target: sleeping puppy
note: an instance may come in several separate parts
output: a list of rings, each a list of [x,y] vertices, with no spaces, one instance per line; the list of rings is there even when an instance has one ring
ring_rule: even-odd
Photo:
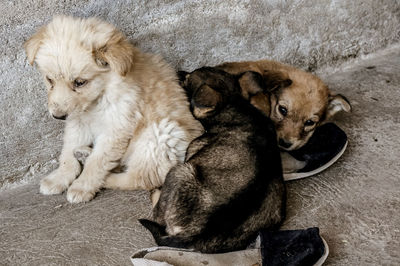
[[[251,103],[270,117],[274,124],[277,134],[278,144],[281,149],[289,151],[298,149],[305,145],[314,132],[315,128],[332,118],[338,111],[351,112],[351,106],[348,100],[343,96],[339,94],[332,94],[328,88],[317,76],[299,69],[278,62],[266,60],[257,61],[225,63],[215,67],[235,75],[248,71],[253,71],[262,75],[264,82],[271,85],[267,94],[263,93],[259,93],[255,95],[244,94],[245,97],[250,98]]]
[[[124,189],[152,189],[161,186],[169,169],[178,162],[183,162],[187,147],[191,141],[202,133],[202,126],[191,114],[185,93],[178,83],[174,70],[158,56],[143,53],[129,43],[125,36],[112,25],[94,18],[84,19],[59,16],[42,28],[26,42],[25,47],[28,59],[31,64],[36,63],[44,78],[48,94],[48,108],[53,118],[66,120],[63,148],[59,160],[59,168],[46,177],[41,181],[40,190],[41,194],[58,194],[68,189],[67,200],[72,203],[90,201],[101,187]],[[83,150],[89,152],[83,169],[74,154]],[[112,173],[117,168],[126,170],[120,173]]]
[[[153,203],[157,202],[153,211],[155,222],[143,219],[139,221],[153,234],[158,245],[186,248],[191,248],[205,253],[226,252],[245,248],[255,237],[260,229],[265,228],[273,229],[279,226],[285,215],[285,187],[283,183],[280,156],[273,124],[268,118],[242,97],[243,90],[253,95],[262,91],[264,87],[261,75],[254,72],[249,72],[236,76],[214,68],[201,68],[187,75],[184,83],[186,90],[190,93],[192,112],[206,130],[205,134],[191,142],[188,149],[185,163],[181,163],[171,169],[167,176],[158,200],[157,196],[153,197]]]

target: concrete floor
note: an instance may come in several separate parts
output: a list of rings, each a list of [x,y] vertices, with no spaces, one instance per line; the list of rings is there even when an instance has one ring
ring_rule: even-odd
[[[400,140],[400,46],[345,66],[333,72],[326,71],[320,75],[325,80],[332,90],[346,95],[352,103],[354,110],[352,114],[338,117],[337,124],[348,133],[349,141],[348,149],[340,160],[326,171],[313,177],[288,183],[288,216],[283,228],[294,229],[318,226],[330,247],[330,255],[325,265],[400,265]],[[152,238],[137,222],[137,218],[150,217],[151,210],[147,192],[102,191],[89,203],[72,205],[67,203],[65,195],[51,196],[39,195],[37,178],[30,184],[7,190],[0,191],[0,265],[130,265],[129,257],[137,249],[154,245]]]
[[[337,124],[348,134],[349,145],[347,150],[339,161],[326,171],[317,176],[299,181],[288,183],[288,217],[284,228],[301,228],[313,225],[320,227],[322,234],[329,244],[331,252],[326,265],[400,265],[400,140],[400,47],[376,54],[355,64],[348,64],[334,73],[326,73],[320,75],[332,90],[346,95],[353,105],[352,114],[338,117]]]

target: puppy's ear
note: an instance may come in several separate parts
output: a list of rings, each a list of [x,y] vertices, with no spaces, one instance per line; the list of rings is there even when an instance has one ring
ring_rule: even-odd
[[[190,97],[191,97],[192,92],[189,87],[187,83],[187,81],[189,77],[190,74],[188,72],[184,71],[178,71],[177,73],[179,85],[183,88],[184,88],[189,98]]]
[[[269,115],[270,111],[270,101],[269,97],[262,92],[267,92],[266,86],[263,77],[259,73],[250,71],[245,73],[239,78],[239,82],[241,89],[242,94],[245,99],[249,99],[251,104],[262,112],[266,115]]]
[[[192,106],[194,116],[199,119],[208,117],[209,116],[214,113],[222,99],[222,98],[221,94],[210,87],[211,86],[205,85],[203,85],[200,87],[195,91],[191,101],[191,108]]]
[[[189,73],[185,71],[178,71],[177,74],[178,78],[180,82],[184,82],[188,77],[187,75],[189,75]]]
[[[40,47],[45,36],[46,31],[46,27],[42,27],[31,37],[25,42],[24,47],[27,55],[28,61],[31,65],[33,65],[37,53]]]
[[[265,115],[268,116],[270,115],[270,101],[269,96],[268,96],[263,93],[258,93],[250,98],[250,103]]]
[[[341,111],[350,112],[352,108],[350,103],[343,95],[339,94],[335,95],[330,95],[329,97],[329,101],[326,115],[327,119],[328,119],[334,116],[337,112]]]
[[[277,90],[287,87],[288,87],[292,84],[292,80],[288,77],[286,73],[274,71],[269,71],[267,70],[262,74],[265,85],[266,90],[271,92]]]
[[[131,70],[136,52],[137,52],[135,48],[129,42],[123,34],[117,30],[114,30],[109,38],[103,46],[94,49],[93,53],[96,63],[100,66],[105,67],[109,66],[113,70],[124,76]]]
[[[263,92],[263,90],[265,86],[263,79],[263,78],[259,73],[251,71],[250,71],[243,73],[238,79],[241,90],[242,96],[246,99],[250,99],[250,97],[255,95],[259,93],[259,92]]]

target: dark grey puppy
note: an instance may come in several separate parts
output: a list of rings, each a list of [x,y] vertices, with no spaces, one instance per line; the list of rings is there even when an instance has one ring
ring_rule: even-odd
[[[160,197],[153,211],[155,222],[143,219],[139,220],[153,235],[158,245],[193,249],[208,253],[226,252],[245,248],[256,236],[260,229],[268,228],[272,230],[278,227],[284,218],[286,197],[285,188],[283,181],[280,154],[276,141],[276,134],[272,122],[258,110],[243,98],[243,94],[257,94],[267,87],[258,73],[248,72],[236,77],[216,68],[202,68],[183,76],[183,85],[188,93],[193,114],[204,126],[206,133],[193,141],[189,146],[185,163],[173,167],[168,174],[162,188]]]

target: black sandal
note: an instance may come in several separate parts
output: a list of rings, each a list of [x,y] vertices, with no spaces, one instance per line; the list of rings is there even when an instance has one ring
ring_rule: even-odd
[[[300,149],[286,152],[288,154],[296,160],[304,165],[301,169],[288,173],[284,173],[284,180],[287,181],[303,178],[314,175],[321,172],[329,167],[339,159],[343,154],[348,144],[347,136],[344,131],[334,124],[332,123],[327,123],[317,128],[307,144]]]

